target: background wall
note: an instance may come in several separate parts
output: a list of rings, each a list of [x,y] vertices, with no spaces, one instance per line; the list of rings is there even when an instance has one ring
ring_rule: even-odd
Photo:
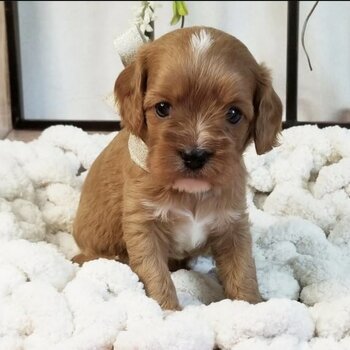
[[[114,111],[103,100],[112,90],[116,76],[122,69],[122,65],[113,45],[113,39],[124,32],[133,20],[133,10],[140,2],[124,1],[116,2],[92,1],[69,2],[53,1],[47,2],[32,1],[19,3],[20,37],[25,114],[25,118],[82,119],[116,119]],[[185,25],[207,25],[225,30],[241,39],[248,46],[259,61],[266,61],[272,69],[278,92],[283,100],[285,93],[285,65],[286,11],[287,7],[285,2],[226,2],[222,1],[202,2],[188,1],[190,14]],[[156,37],[178,27],[169,25],[172,15],[172,1],[158,1],[156,12]]]
[[[134,17],[133,10],[140,3],[129,1],[107,2],[102,1],[44,2],[19,2],[25,114],[26,118],[89,119],[116,119],[113,109],[103,99],[112,91],[115,79],[122,69],[122,65],[113,45],[113,39],[128,29]],[[344,118],[350,106],[349,98],[350,94],[350,48],[348,44],[350,37],[350,2],[321,1],[310,20],[306,40],[315,70],[310,73],[303,53],[300,50],[299,103],[299,120],[326,120]],[[235,36],[245,43],[259,62],[265,62],[271,69],[275,88],[285,106],[287,13],[287,1],[187,1],[190,14],[186,19],[186,26],[197,25],[212,26],[226,31]],[[172,15],[172,1],[156,1],[156,38],[165,33],[178,27],[169,25]],[[301,2],[300,28],[312,4],[314,2]]]
[[[24,102],[24,115],[29,118],[76,119],[114,119],[115,115],[110,107],[104,102],[104,98],[112,91],[114,82],[116,77],[122,69],[122,65],[113,46],[114,37],[128,27],[132,18],[132,1],[111,2],[107,1],[43,1],[20,1],[18,4],[19,10],[20,42],[21,47]]]

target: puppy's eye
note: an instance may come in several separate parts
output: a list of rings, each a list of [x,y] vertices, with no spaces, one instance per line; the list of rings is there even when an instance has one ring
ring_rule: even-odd
[[[226,115],[228,121],[233,124],[236,124],[241,120],[242,116],[242,115],[241,111],[237,108],[233,106],[231,107],[230,107]]]
[[[168,117],[170,113],[171,105],[167,102],[160,102],[155,105],[155,109],[158,116],[162,118]]]

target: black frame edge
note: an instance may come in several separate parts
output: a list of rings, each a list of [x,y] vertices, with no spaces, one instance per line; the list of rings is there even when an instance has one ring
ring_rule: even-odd
[[[82,129],[86,131],[119,131],[121,128],[120,121],[116,121],[108,120],[104,121],[86,120],[41,120],[43,119],[38,120],[20,119],[17,123],[16,129],[42,130],[51,126],[58,125],[69,125],[77,127]]]
[[[9,77],[10,94],[11,108],[12,126],[15,130],[21,120],[22,102],[20,97],[21,93],[20,88],[22,80],[21,81],[20,63],[19,33],[18,18],[17,1],[4,1],[5,18],[6,26],[6,36],[7,42]]]
[[[297,121],[298,103],[298,47],[299,25],[299,2],[294,0],[288,2],[287,34],[287,57],[286,68],[287,72],[286,77],[286,120],[289,122],[293,121]]]
[[[285,129],[298,126],[311,125],[317,126],[317,127],[321,128],[332,127],[337,126],[345,128],[350,128],[350,123],[341,123],[323,122],[318,122],[298,121],[283,121],[282,124],[282,128]]]

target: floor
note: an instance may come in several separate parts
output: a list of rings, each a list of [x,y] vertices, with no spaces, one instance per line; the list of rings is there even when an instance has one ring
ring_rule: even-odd
[[[7,135],[6,139],[12,140],[16,140],[20,141],[29,142],[38,137],[41,133],[41,131],[39,130],[13,130]]]
[[[7,136],[3,138],[13,141],[15,140],[18,141],[29,142],[39,137],[42,132],[42,130],[11,130]],[[95,132],[102,134],[108,134],[111,132],[109,131],[89,131],[86,133],[90,134],[97,133]]]

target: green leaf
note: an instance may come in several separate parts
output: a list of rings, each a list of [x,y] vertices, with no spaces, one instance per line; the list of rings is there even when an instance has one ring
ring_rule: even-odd
[[[177,10],[177,12],[180,16],[184,16],[188,15],[188,10],[184,1],[175,1]]]
[[[173,25],[178,23],[184,16],[188,15],[188,11],[185,1],[173,1],[172,5],[173,9],[173,17],[170,24]]]
[[[173,25],[177,24],[180,20],[181,18],[181,16],[176,13],[173,17],[170,24]]]
[[[173,1],[172,4],[173,10],[173,14],[174,16],[177,12],[176,1]]]

